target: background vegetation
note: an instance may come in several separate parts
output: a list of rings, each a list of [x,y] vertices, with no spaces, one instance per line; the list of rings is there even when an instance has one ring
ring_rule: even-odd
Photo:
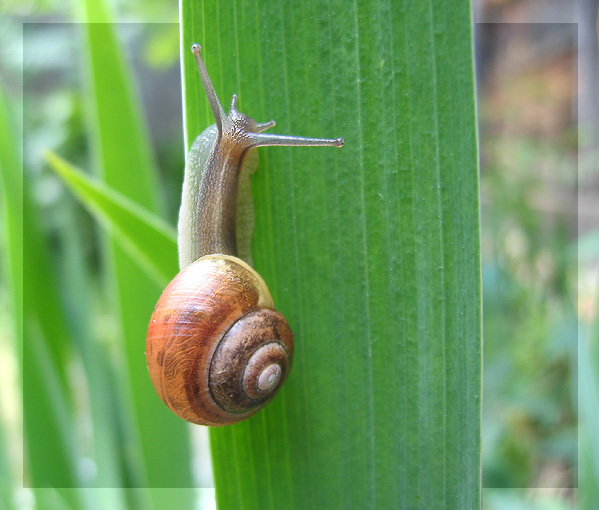
[[[114,314],[115,281],[106,278],[106,267],[117,265],[118,247],[102,248],[100,229],[47,167],[42,150],[47,147],[86,169],[109,157],[90,142],[90,116],[95,106],[81,95],[91,75],[83,72],[83,56],[74,41],[91,40],[82,27],[44,24],[49,19],[69,19],[50,3],[35,6],[35,15],[20,3],[2,21],[2,85],[7,96],[2,113],[3,263],[7,266],[1,294],[2,412],[0,477],[18,487],[53,471],[73,490],[13,490],[5,483],[0,500],[8,508],[49,508],[80,505],[101,508],[145,507],[151,501],[158,509],[178,496],[182,508],[206,497],[202,491],[136,490],[125,487],[155,486],[152,477],[173,476],[172,486],[211,486],[204,438],[193,436],[187,447],[187,429],[151,402],[134,402],[139,393],[123,394],[119,381],[129,373],[123,345],[115,340],[123,319]],[[577,123],[573,108],[577,78],[571,71],[576,53],[571,32],[558,44],[549,36],[569,29],[549,26],[543,34],[523,27],[524,34],[493,32],[478,40],[481,129],[483,224],[483,271],[485,320],[483,450],[484,486],[497,489],[485,491],[487,508],[570,508],[575,494],[567,488],[577,486],[577,406],[590,423],[596,423],[599,361],[597,350],[597,267],[598,239],[596,217],[583,205],[597,199],[596,154],[581,152],[583,199],[576,204]],[[151,206],[174,224],[183,162],[176,25],[131,25],[119,27],[119,36],[128,53],[113,58],[133,63],[136,78],[129,91],[145,112],[149,127],[120,117],[144,158],[156,147],[156,157],[144,163],[147,169],[158,169],[159,190]],[[43,382],[29,376],[24,383],[44,391],[35,402],[37,415],[24,428],[32,455],[22,479],[19,346],[9,325],[20,325],[19,260],[37,270],[29,296],[48,295],[47,319],[26,326],[58,340],[54,352],[35,351],[39,365],[27,375],[44,374]],[[26,178],[24,210],[25,255],[19,254],[19,186],[4,169],[17,167],[19,158],[20,54],[16,46],[22,21],[43,23],[24,27],[25,126],[27,134],[24,155]],[[581,481],[589,488],[596,487],[599,462],[589,429],[582,429]],[[172,17],[172,7],[159,2],[142,7],[129,3],[120,12],[124,19],[135,21]],[[156,426],[140,429],[134,414],[139,410],[147,411]],[[581,493],[580,504],[594,509],[593,491]],[[59,423],[67,406],[75,410],[71,423]],[[56,359],[63,372],[52,373],[44,359]],[[156,447],[156,434],[163,438],[166,430],[173,441]],[[509,487],[552,488],[548,490],[504,490]],[[548,41],[541,52],[527,52],[526,48],[539,48],[539,41]],[[89,488],[114,486],[122,489],[107,492]],[[143,296],[144,287],[127,291]],[[580,372],[580,399],[576,381]],[[580,363],[577,367],[577,338]]]

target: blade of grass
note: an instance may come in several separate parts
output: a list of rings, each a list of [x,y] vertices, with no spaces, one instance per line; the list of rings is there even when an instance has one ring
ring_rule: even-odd
[[[101,378],[109,379],[114,370],[106,360],[105,345],[100,346],[80,325],[84,320],[88,329],[95,325],[82,308],[92,292],[96,290],[95,282],[87,281],[85,286],[72,285],[78,274],[76,261],[70,266],[64,262],[63,241],[76,236],[77,226],[56,232],[51,250],[42,232],[39,208],[25,195],[25,238],[27,331],[26,358],[25,408],[29,458],[29,474],[27,481],[33,488],[38,508],[97,508],[108,502],[108,507],[118,509],[123,507],[122,492],[119,488],[124,482],[121,459],[128,456],[117,442],[119,421],[115,419],[115,411],[118,407],[119,392],[109,389],[109,384],[99,384]],[[90,498],[88,484],[113,488],[102,497]],[[81,428],[81,405],[84,400],[91,411],[91,421]],[[35,26],[26,30],[25,54],[31,55],[29,40],[36,38]],[[77,377],[84,377],[73,385],[73,375],[80,367],[80,360],[87,370],[85,374],[77,373]],[[41,190],[33,172],[25,182],[30,186],[34,183]],[[73,202],[59,209],[70,222],[69,207]],[[47,351],[57,351],[59,345],[62,356],[47,357]],[[26,139],[26,147],[39,150],[30,139]],[[25,103],[36,99],[26,94]],[[61,380],[63,386],[57,388],[56,378]],[[90,370],[90,358],[97,371]],[[77,297],[69,303],[69,297],[74,293]],[[26,83],[25,91],[35,88]],[[80,255],[84,252],[78,244]],[[51,491],[44,487],[55,487]]]
[[[23,353],[26,364],[23,382],[24,386],[24,424],[26,435],[26,450],[29,461],[29,471],[33,488],[49,487],[69,489],[79,487],[80,483],[76,468],[76,453],[73,440],[75,436],[71,413],[59,384],[56,372],[46,347],[50,341],[44,335],[34,317],[26,314],[24,351]],[[65,497],[73,508],[81,508],[80,494],[75,491],[65,491]]]
[[[90,109],[93,113],[93,135],[90,141],[97,157],[97,170],[107,185],[152,212],[157,212],[159,202],[153,161],[131,79],[124,60],[123,50],[119,47],[111,17],[104,1],[81,0],[78,4],[84,24],[90,87],[89,94]],[[145,346],[144,341],[149,317],[161,290],[114,240],[108,239],[106,245],[107,265],[114,294],[115,312],[119,317],[123,335],[123,348],[127,365],[127,388],[122,388],[132,405],[130,414],[131,438],[138,441],[147,485],[151,487],[190,487],[192,483],[188,433],[185,424],[166,409],[157,397],[149,380],[144,355]],[[187,491],[173,492],[173,507],[186,508],[193,504]],[[152,493],[148,491],[147,496],[152,500]]]
[[[253,185],[256,212],[253,259],[297,337],[294,366],[286,385],[272,403],[248,421],[210,432],[218,503],[224,508],[276,508],[283,500],[287,508],[478,508],[480,504],[480,438],[481,340],[477,153],[470,7],[467,2],[418,1],[324,2],[315,1],[239,4],[231,9],[215,4],[182,0],[180,17],[187,147],[213,121],[188,51],[193,42],[200,43],[217,93],[225,105],[233,93],[239,93],[241,110],[261,122],[275,118],[280,133],[346,138],[341,150],[271,148],[259,151],[261,160]]]
[[[91,213],[115,238],[129,254],[159,286],[165,286],[178,271],[176,236],[175,230],[158,217],[131,200],[102,183],[87,176],[83,172],[52,153],[47,153],[48,162]]]
[[[5,268],[7,285],[11,293],[16,340],[14,346],[20,362],[20,374],[22,382],[24,448],[25,466],[28,475],[27,482],[31,487],[77,487],[78,481],[74,448],[71,439],[74,435],[65,365],[68,336],[64,318],[58,305],[59,301],[49,257],[35,218],[34,209],[23,186],[23,169],[16,136],[20,131],[12,121],[4,93],[0,90],[0,170],[2,181],[5,229]],[[74,492],[65,496],[70,506],[80,508],[80,493]]]
[[[6,285],[11,295],[11,302],[14,332],[14,349],[21,348],[23,316],[23,179],[21,157],[18,151],[21,146],[17,141],[15,134],[15,126],[10,117],[7,103],[1,85],[0,88],[0,181],[2,193],[3,244],[4,248],[2,260]]]
[[[20,365],[17,370],[19,379],[22,372],[23,263],[23,212],[22,205],[23,187],[21,167],[21,155],[17,152],[20,145],[16,143],[15,130],[4,95],[2,84],[0,83],[0,220],[2,236],[2,257],[3,283],[9,303],[8,310],[2,310],[2,328],[0,346],[1,351],[0,362],[2,376],[3,396],[13,390],[14,405],[20,405],[21,395],[21,384],[11,386],[17,382],[8,378],[15,372],[10,365]],[[3,407],[0,417],[0,501],[4,499],[8,508],[12,508],[12,493],[14,488],[22,484],[22,477],[18,475],[18,466],[12,465],[12,456],[9,452],[10,446],[16,443],[22,447],[23,439],[12,435],[15,424],[8,423],[4,415],[10,410]]]
[[[73,348],[83,368],[87,401],[83,407],[80,403],[79,415],[84,414],[91,422],[92,442],[82,441],[84,460],[80,460],[86,468],[87,478],[83,496],[86,508],[94,509],[107,508],[118,510],[128,508],[124,486],[130,483],[131,473],[127,471],[128,463],[121,461],[128,456],[123,453],[122,442],[123,428],[118,417],[123,416],[123,404],[116,384],[117,374],[110,353],[114,345],[109,335],[98,338],[98,324],[103,316],[98,309],[97,285],[89,259],[81,248],[89,238],[85,233],[89,223],[81,221],[80,209],[75,200],[63,200],[65,215],[62,228],[57,234],[62,251],[58,264],[64,305],[73,339]],[[90,460],[95,473],[90,477]],[[111,488],[104,492],[96,488]],[[77,384],[80,393],[83,385]],[[106,321],[101,321],[103,327]]]

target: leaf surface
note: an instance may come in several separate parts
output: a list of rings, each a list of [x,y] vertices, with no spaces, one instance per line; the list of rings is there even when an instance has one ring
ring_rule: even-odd
[[[250,420],[210,432],[218,502],[222,508],[427,508],[464,509],[480,507],[481,316],[477,148],[470,2],[376,0],[367,2],[310,1],[235,3],[233,8],[181,0],[182,54],[187,145],[213,121],[189,48],[198,41],[219,97],[226,110],[233,92],[239,94],[239,109],[260,122],[277,119],[273,133],[346,139],[344,148],[260,148],[260,163],[253,181],[256,222],[252,250],[255,266],[270,287],[277,308],[286,316],[295,334],[296,352],[291,376],[273,402]]]

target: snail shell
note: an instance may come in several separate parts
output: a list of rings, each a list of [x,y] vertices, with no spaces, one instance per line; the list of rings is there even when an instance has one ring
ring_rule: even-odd
[[[231,424],[251,416],[269,401],[284,382],[290,369],[293,351],[292,334],[285,318],[273,308],[272,298],[262,278],[242,260],[229,255],[208,255],[199,259],[178,274],[167,287],[160,298],[151,319],[146,342],[146,353],[150,376],[160,398],[178,415],[184,419],[198,424],[215,426]]]

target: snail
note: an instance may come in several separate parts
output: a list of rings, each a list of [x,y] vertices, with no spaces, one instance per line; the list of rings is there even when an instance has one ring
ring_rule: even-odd
[[[343,139],[316,139],[262,133],[275,125],[274,121],[260,124],[237,110],[237,95],[233,96],[229,113],[225,112],[218,99],[201,56],[201,47],[194,43],[192,50],[216,123],[199,135],[193,144],[187,158],[178,228],[180,273],[170,282],[159,299],[151,318],[146,339],[146,356],[150,377],[159,396],[172,411],[185,420],[201,425],[218,426],[233,424],[251,416],[269,402],[283,384],[291,368],[293,352],[293,334],[284,316],[274,309],[273,300],[262,278],[237,252],[245,250],[247,259],[254,210],[243,207],[242,198],[249,193],[249,176],[255,168],[257,160],[254,149],[260,146],[343,146]]]

